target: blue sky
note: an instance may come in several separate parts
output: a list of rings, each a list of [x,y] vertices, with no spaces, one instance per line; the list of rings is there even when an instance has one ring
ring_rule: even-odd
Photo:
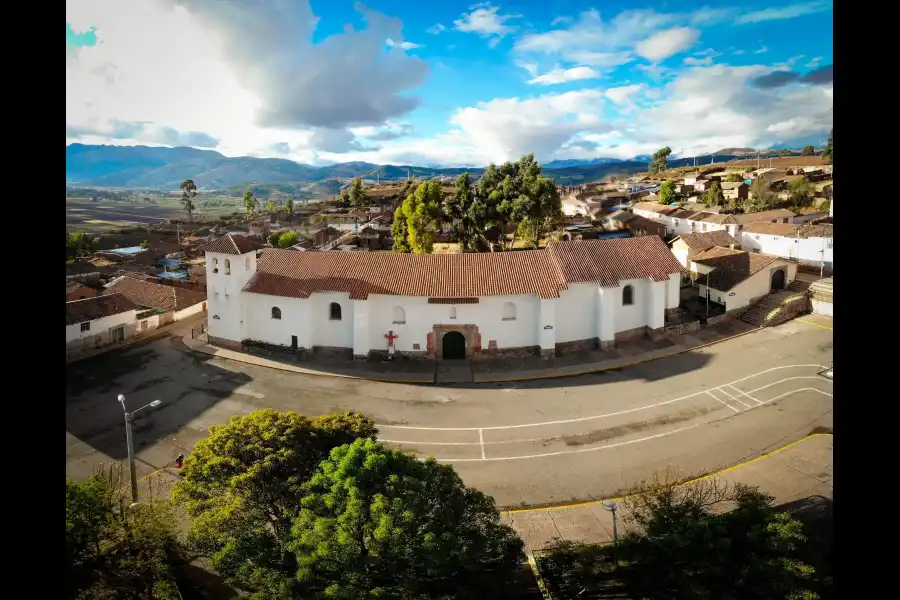
[[[279,156],[313,164],[353,160],[421,164],[485,164],[534,152],[540,160],[610,156],[626,158],[669,144],[677,154],[691,155],[730,146],[769,147],[823,142],[832,123],[832,2],[599,2],[564,1],[503,3],[376,1],[361,4],[343,0],[220,2],[216,0],[78,0],[67,3],[67,142],[192,146],[211,148],[228,155]]]

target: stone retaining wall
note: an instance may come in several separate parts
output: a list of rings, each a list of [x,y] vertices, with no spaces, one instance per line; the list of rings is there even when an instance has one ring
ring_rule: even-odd
[[[664,335],[668,336],[674,336],[681,335],[698,331],[701,329],[701,323],[699,320],[686,323],[672,325],[665,327]]]
[[[733,319],[733,315],[728,313],[723,314],[712,317],[707,318],[706,322],[706,326],[712,326],[718,324],[727,322]]]

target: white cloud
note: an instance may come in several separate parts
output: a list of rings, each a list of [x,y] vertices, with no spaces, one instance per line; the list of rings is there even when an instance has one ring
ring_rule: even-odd
[[[459,19],[454,21],[455,29],[462,32],[471,33],[476,33],[486,38],[491,38],[489,45],[494,48],[504,36],[517,30],[517,26],[505,24],[508,20],[521,18],[521,15],[511,14],[499,14],[499,7],[495,7],[489,2],[483,2],[472,6],[472,12],[461,15]]]
[[[765,53],[769,50],[767,46],[763,45],[763,46],[753,52],[753,54],[761,54]]]
[[[742,15],[737,18],[736,23],[743,24],[757,23],[766,21],[788,19],[815,13],[831,10],[832,6],[831,2],[817,1],[811,2],[801,3],[755,11]]]
[[[600,74],[592,68],[585,66],[580,66],[567,69],[556,69],[535,77],[526,83],[533,84],[550,85],[579,80],[598,78]]]
[[[819,56],[812,58],[808,63],[807,62],[804,66],[811,69],[818,67],[819,63],[823,60],[823,57]]]
[[[423,45],[410,42],[406,41],[398,43],[390,38],[386,39],[386,45],[389,47],[398,47],[404,50],[408,50],[413,49],[425,47]]]
[[[698,30],[686,27],[682,27],[665,30],[657,33],[637,44],[636,51],[639,55],[654,62],[658,62],[689,48],[698,40],[700,34]]]
[[[163,140],[167,131],[170,139],[198,133],[220,140],[219,150],[230,155],[249,154],[282,142],[299,152],[315,138],[314,128],[337,129],[368,124],[377,125],[411,111],[418,103],[417,98],[406,93],[422,83],[428,71],[427,63],[396,48],[385,48],[386,38],[404,44],[401,21],[361,7],[367,29],[334,35],[315,45],[310,40],[318,20],[305,2],[263,4],[209,0],[80,0],[67,2],[67,21],[77,32],[95,27],[98,43],[66,58],[66,125],[73,131],[108,132],[113,123],[144,123],[141,135]],[[348,86],[365,86],[366,94],[354,93]],[[119,143],[138,143],[145,139],[136,137]]]
[[[605,96],[614,103],[622,110],[629,111],[637,107],[632,98],[639,93],[645,91],[647,86],[644,84],[633,84],[631,85],[621,86],[608,89],[605,93]]]
[[[437,35],[447,29],[442,23],[438,23],[426,29],[426,33],[432,34],[433,35]]]
[[[683,61],[684,64],[690,66],[710,66],[713,62],[713,56],[706,56],[701,58],[691,57],[686,57]]]
[[[564,16],[557,16],[551,21],[550,25],[551,27],[561,23],[570,23],[574,20],[570,17]]]

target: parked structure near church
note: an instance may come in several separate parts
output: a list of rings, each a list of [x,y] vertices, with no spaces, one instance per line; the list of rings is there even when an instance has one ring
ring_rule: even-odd
[[[310,252],[242,247],[221,238],[206,246],[209,342],[234,348],[248,342],[362,357],[387,353],[390,340],[398,354],[434,359],[467,358],[482,355],[540,353],[546,356],[559,351],[596,347],[608,348],[621,341],[646,336],[661,337],[667,316],[678,310],[681,265],[658,236],[551,243],[546,249],[525,251],[428,255],[374,253]]]

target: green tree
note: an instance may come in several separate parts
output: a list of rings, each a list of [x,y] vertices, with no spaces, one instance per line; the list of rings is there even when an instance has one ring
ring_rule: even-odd
[[[268,200],[265,205],[265,210],[269,213],[273,213],[277,211],[277,207],[274,202],[275,201],[269,200]]]
[[[803,148],[801,152],[801,156],[814,156],[815,154],[815,150],[814,146],[810,145],[808,145]]]
[[[347,204],[349,201],[349,195],[346,189],[341,189],[339,193],[340,202],[343,204]]]
[[[833,129],[829,132],[829,137],[826,144],[825,148],[822,153],[822,156],[828,164],[833,164]]]
[[[408,195],[401,205],[401,209],[407,221],[408,241],[410,249],[414,254],[427,254],[432,252],[435,234],[440,228],[442,197],[441,184],[436,181],[421,182],[414,192]]]
[[[84,232],[77,232],[71,233],[67,232],[66,255],[67,259],[78,257],[90,251],[90,246],[86,240],[86,236]]]
[[[145,240],[140,243],[140,247],[144,249],[150,248],[149,247],[149,242],[146,240]]]
[[[668,167],[668,158],[672,152],[670,147],[667,146],[660,149],[653,154],[651,161],[648,166],[648,171],[651,173],[659,173],[665,171]]]
[[[391,229],[393,241],[392,251],[398,253],[407,253],[411,251],[409,243],[408,222],[401,205],[395,210]]]
[[[188,216],[188,221],[192,221],[192,216],[195,209],[196,208],[193,201],[197,194],[197,188],[192,179],[187,179],[180,184],[180,188],[182,191],[181,201],[184,209]]]
[[[474,201],[474,193],[470,181],[469,174],[466,172],[459,175],[456,180],[454,193],[443,200],[443,212],[448,221],[453,225],[461,251],[466,252],[474,250],[474,234],[468,213]]]
[[[291,526],[305,492],[302,487],[333,449],[361,437],[374,438],[378,432],[371,420],[351,412],[310,418],[294,412],[280,412],[267,408],[242,417],[233,417],[228,424],[210,428],[209,436],[197,443],[185,462],[182,471],[183,478],[174,487],[173,496],[193,518],[189,538],[195,548],[210,555],[214,568],[234,585],[256,594],[253,598],[277,600],[302,597],[296,590],[297,561],[288,548]]]
[[[379,598],[462,599],[495,598],[511,586],[524,558],[522,542],[508,525],[502,524],[492,498],[465,486],[451,466],[439,464],[433,459],[418,461],[414,456],[385,448],[371,440],[360,440],[335,449],[304,488],[300,511],[293,524],[291,550],[296,554],[299,597],[367,600]]]
[[[660,204],[666,205],[678,201],[680,197],[676,190],[674,181],[668,180],[661,185],[658,195]]]
[[[799,522],[773,508],[771,496],[739,484],[730,489],[724,481],[714,478],[678,485],[678,478],[671,473],[633,489],[623,508],[630,529],[620,542],[620,554],[627,567],[620,571],[632,597],[650,600],[736,598],[752,600],[785,599],[811,599],[817,596],[807,589],[815,570],[799,561],[799,545],[805,539]],[[717,506],[732,502],[735,508],[723,514],[717,514]]]
[[[358,207],[368,206],[369,202],[368,196],[364,186],[363,185],[361,178],[357,177],[353,181],[350,187],[348,196],[351,205]]]
[[[278,247],[280,238],[283,232],[275,231],[276,232],[271,232],[267,238],[267,241],[274,247]]]
[[[780,157],[787,157],[791,156],[791,151],[788,149],[782,149],[778,151],[779,158]]]
[[[67,588],[67,597],[74,597],[78,591],[90,586],[102,552],[102,547],[113,518],[113,507],[106,488],[98,477],[93,477],[84,483],[66,479],[66,503],[65,580]]]
[[[732,172],[726,175],[725,182],[741,182],[745,180],[741,173],[736,172]]]
[[[710,207],[723,205],[725,201],[724,195],[720,183],[717,181],[713,181],[707,189],[703,196],[703,202],[705,205]]]
[[[243,197],[243,205],[246,213],[249,214],[253,213],[256,209],[258,204],[258,200],[255,196],[251,190],[246,190]]]
[[[292,195],[289,195],[285,203],[285,206],[287,210],[287,214],[288,220],[292,220],[294,208],[294,199]]]
[[[806,206],[811,203],[814,193],[813,187],[805,177],[801,177],[791,181],[789,185],[790,199],[793,205],[798,207],[802,206]]]
[[[769,186],[767,181],[762,177],[757,177],[751,182],[750,191],[750,197],[749,201],[745,203],[745,210],[748,212],[757,212],[766,210],[773,204],[775,197]]]
[[[293,231],[286,231],[279,236],[277,244],[279,248],[288,248],[297,244],[298,240],[298,234]]]

